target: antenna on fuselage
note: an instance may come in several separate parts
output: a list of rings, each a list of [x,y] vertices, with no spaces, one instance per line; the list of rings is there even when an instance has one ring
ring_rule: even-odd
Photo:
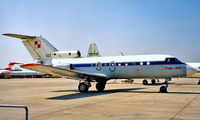
[[[122,56],[124,56],[123,52],[120,52]]]

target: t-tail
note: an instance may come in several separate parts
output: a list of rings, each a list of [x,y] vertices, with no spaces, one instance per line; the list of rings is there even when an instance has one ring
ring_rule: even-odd
[[[52,62],[52,57],[53,53],[58,51],[54,46],[49,43],[46,39],[41,36],[31,36],[15,34],[7,33],[8,34],[3,34],[3,35],[11,37],[13,37],[21,39],[23,43],[34,60],[38,63],[46,65],[50,65],[52,64],[51,60]]]
[[[88,51],[88,53],[87,57],[100,57],[100,53],[99,52],[96,44],[95,43],[91,43],[93,44],[90,44]]]

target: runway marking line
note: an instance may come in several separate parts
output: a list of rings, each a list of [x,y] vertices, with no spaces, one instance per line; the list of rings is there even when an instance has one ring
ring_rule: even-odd
[[[200,95],[198,95],[195,97],[190,101],[181,109],[169,120],[174,120],[176,116],[177,116],[186,108],[196,99],[200,96]]]

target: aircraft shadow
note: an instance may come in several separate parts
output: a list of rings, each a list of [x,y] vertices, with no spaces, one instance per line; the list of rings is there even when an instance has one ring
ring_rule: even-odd
[[[161,93],[157,91],[131,91],[129,92],[136,93],[152,93],[165,94],[200,94],[200,92],[172,92],[168,90],[168,92],[166,93]]]
[[[176,83],[173,85],[198,85],[198,84],[186,83]]]
[[[73,91],[78,92],[78,93],[77,93],[66,95],[59,96],[47,98],[47,99],[56,100],[68,100],[82,98],[96,96],[110,94],[120,92],[129,92],[133,90],[137,90],[144,89],[146,88],[130,88],[126,89],[120,89],[110,90],[106,90],[102,92],[94,91],[90,91],[86,93],[79,93],[80,92],[76,90],[64,90],[52,91],[55,92],[66,92]]]
[[[80,92],[76,89],[77,90],[74,89],[72,90],[63,90],[51,91],[54,92]]]
[[[196,85],[198,84],[185,83],[177,83],[171,82],[167,84],[170,85]],[[164,83],[157,83],[155,84],[148,84],[144,86],[154,86],[167,85]]]
[[[157,91],[138,91],[136,90],[147,89],[145,88],[130,88],[126,89],[118,89],[110,90],[106,90],[103,92],[94,91],[90,91],[86,93],[79,93],[79,91],[77,90],[65,90],[51,91],[54,92],[69,92],[73,91],[74,92],[78,92],[76,93],[65,95],[59,96],[47,98],[47,99],[52,100],[69,100],[83,98],[97,96],[110,94],[120,92],[136,93],[148,93],[153,94],[151,93],[164,94],[200,94],[200,92],[170,92],[170,91],[167,93],[161,93]]]
[[[159,83],[153,84],[149,83],[149,84],[143,86],[154,86],[167,85],[164,83]],[[143,83],[123,83],[126,84],[137,84],[141,85]],[[110,84],[123,84],[121,83],[107,83]],[[167,83],[170,84],[175,84],[171,82],[172,83]]]

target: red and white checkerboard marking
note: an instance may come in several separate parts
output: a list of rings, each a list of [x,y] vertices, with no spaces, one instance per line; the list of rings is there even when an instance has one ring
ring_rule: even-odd
[[[35,49],[40,48],[41,48],[41,40],[37,40],[35,41],[34,42],[34,47]]]

